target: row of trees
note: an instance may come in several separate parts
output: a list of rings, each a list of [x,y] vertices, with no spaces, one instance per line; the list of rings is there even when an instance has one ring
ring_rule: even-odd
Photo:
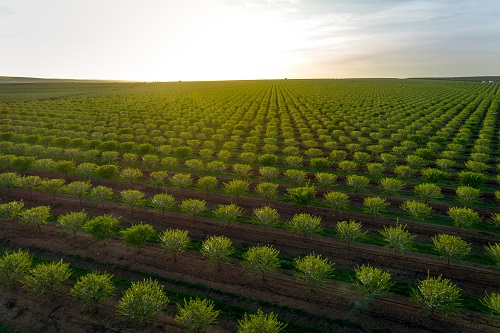
[[[19,250],[15,252],[5,252],[0,258],[0,283],[5,287],[10,287],[19,282],[28,290],[37,294],[47,294],[64,290],[65,282],[72,276],[72,271],[68,263],[62,261],[44,263],[33,266],[32,257],[28,252]],[[146,279],[145,280],[132,282],[130,287],[124,291],[116,306],[118,314],[143,326],[152,321],[165,310],[169,300],[163,287],[156,280]],[[99,304],[114,297],[116,288],[113,282],[113,276],[105,273],[94,272],[80,276],[68,293],[85,304],[92,307],[97,313]],[[220,311],[214,308],[214,302],[206,299],[192,298],[177,304],[177,312],[175,320],[185,325],[190,332],[206,332],[216,321]],[[249,314],[245,313],[243,318],[239,322],[238,332],[245,333],[255,332],[257,326],[262,332],[273,333],[281,331],[286,325],[277,320],[277,316],[272,313],[266,314],[259,309],[256,313]]]

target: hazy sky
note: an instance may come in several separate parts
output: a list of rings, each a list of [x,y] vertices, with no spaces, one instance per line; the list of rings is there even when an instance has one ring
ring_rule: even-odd
[[[190,80],[344,77],[387,77],[500,75],[500,0],[211,0],[0,0],[0,75],[15,76],[163,81]]]

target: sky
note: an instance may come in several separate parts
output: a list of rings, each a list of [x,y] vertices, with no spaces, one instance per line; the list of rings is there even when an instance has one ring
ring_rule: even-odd
[[[0,0],[0,76],[19,76],[53,78],[127,80],[138,81],[174,81],[307,78],[463,76],[500,75],[500,1],[495,0],[44,0]]]

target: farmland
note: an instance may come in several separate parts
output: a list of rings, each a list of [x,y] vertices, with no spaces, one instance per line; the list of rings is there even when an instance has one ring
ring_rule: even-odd
[[[0,324],[20,331],[70,332],[111,331],[184,332],[187,328],[175,316],[186,298],[208,299],[220,313],[210,332],[236,332],[245,314],[274,313],[285,326],[284,332],[499,332],[500,303],[496,308],[487,299],[500,293],[500,85],[495,83],[413,80],[354,79],[147,83],[59,83],[1,84],[0,94],[0,256],[20,250],[30,253],[34,266],[62,260],[70,265],[71,275],[56,290],[40,295],[27,288],[26,276],[2,287]],[[157,281],[170,300],[159,315],[143,326],[117,313],[122,295],[133,283],[147,278]],[[78,279],[93,271],[110,274],[117,290],[97,307],[98,313],[69,292]],[[449,280],[460,292],[458,303],[432,307],[418,296],[423,284],[439,277]],[[385,290],[366,288],[359,275],[360,267],[375,267],[391,275]],[[189,245],[176,254],[167,248],[166,230],[188,231]],[[261,267],[250,260],[251,249],[273,248],[277,265]],[[299,265],[307,258],[318,258],[331,269],[317,280]],[[225,258],[212,256],[207,242],[213,235],[231,241]],[[155,231],[143,240],[129,236],[134,227],[148,225]],[[64,223],[64,216],[82,211],[82,221],[73,226]],[[117,221],[110,229],[92,228],[92,223]],[[34,216],[38,207],[47,207],[45,216]]]

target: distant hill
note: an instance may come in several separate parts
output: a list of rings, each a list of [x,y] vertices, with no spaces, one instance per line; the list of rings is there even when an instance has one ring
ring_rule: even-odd
[[[482,82],[489,82],[491,81],[496,82],[500,82],[500,76],[473,76],[469,77],[428,77],[408,78],[408,79],[429,80],[436,80],[455,81],[461,81]]]
[[[43,78],[21,77],[16,77],[0,76],[0,84],[5,83],[71,83],[73,82],[78,83],[95,83],[118,82],[126,82],[128,81],[110,80],[87,80],[65,79],[49,79]]]

